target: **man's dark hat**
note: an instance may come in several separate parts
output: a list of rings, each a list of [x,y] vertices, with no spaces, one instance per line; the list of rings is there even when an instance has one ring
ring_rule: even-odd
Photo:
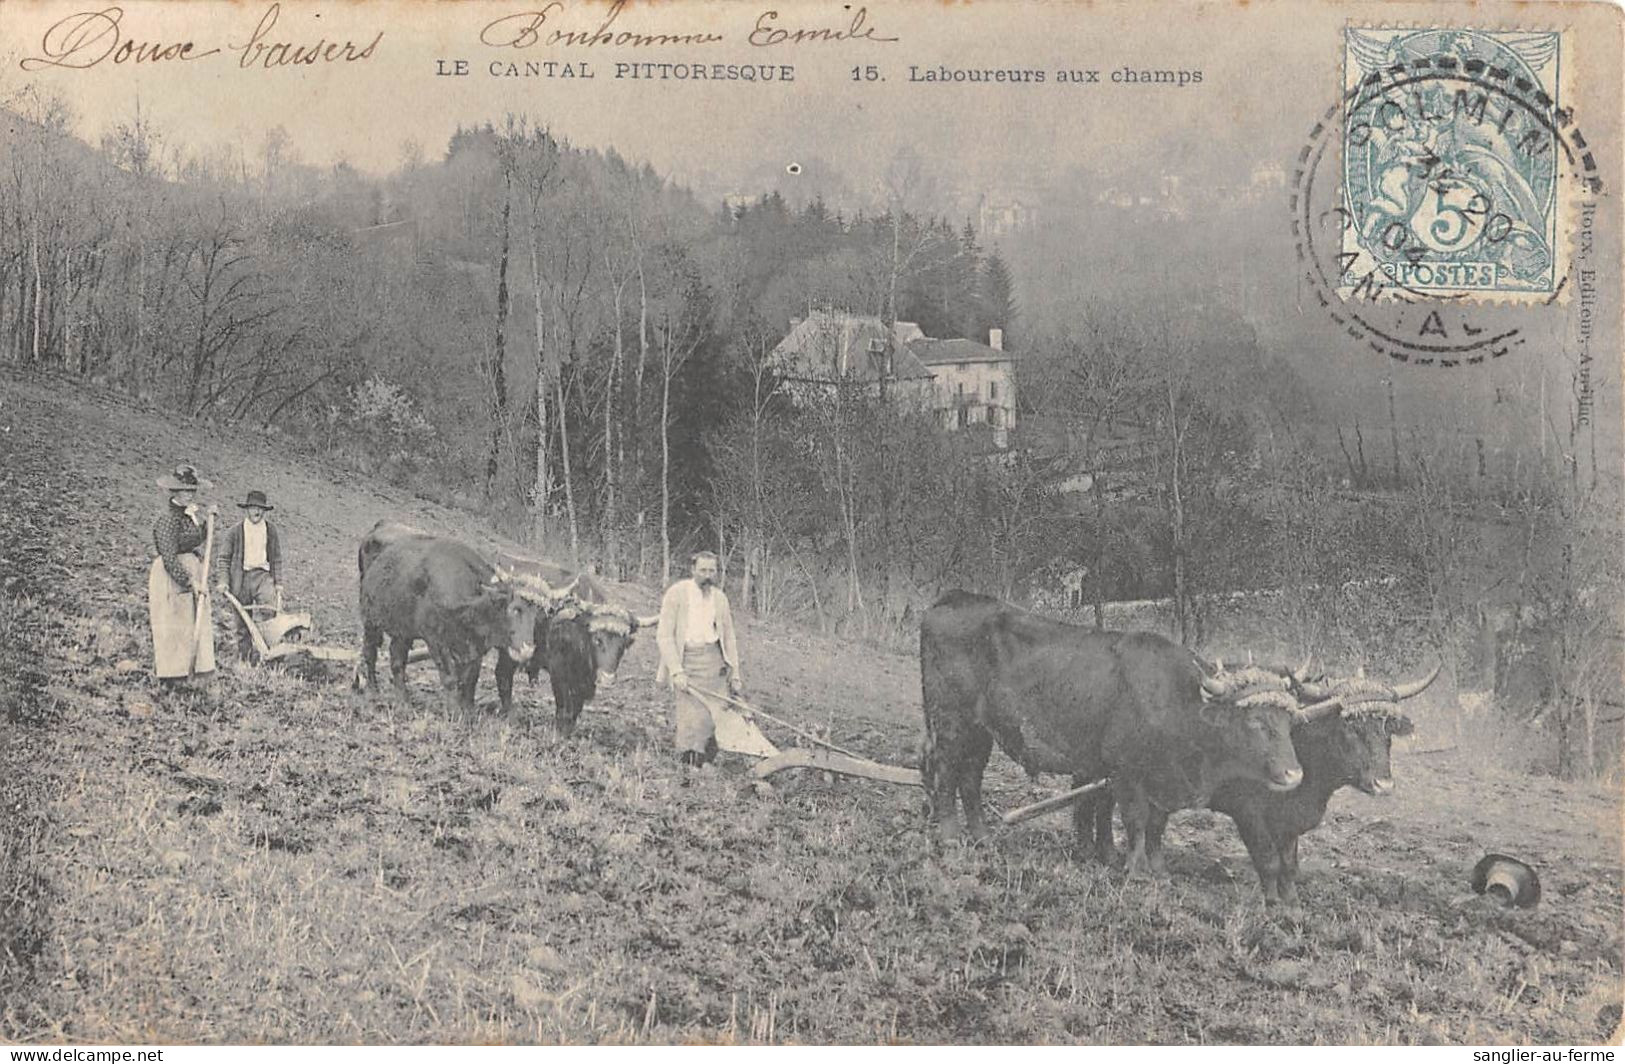
[[[257,507],[267,511],[275,508],[268,503],[266,495],[260,490],[252,490],[247,493],[245,502],[237,504],[239,509],[245,509],[251,507]]]
[[[209,490],[213,486],[211,482],[198,476],[195,467],[189,464],[180,464],[171,475],[158,478],[156,482],[159,487],[167,491],[196,490]]]
[[[1480,860],[1472,871],[1471,886],[1476,893],[1485,894],[1499,901],[1502,905],[1523,908],[1532,908],[1538,903],[1541,892],[1538,876],[1530,865],[1507,855],[1491,853]]]

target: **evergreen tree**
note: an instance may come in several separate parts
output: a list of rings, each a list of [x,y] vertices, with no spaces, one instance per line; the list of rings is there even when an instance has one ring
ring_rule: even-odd
[[[1008,267],[998,253],[994,252],[988,256],[982,273],[981,298],[983,339],[988,328],[1001,328],[1004,332],[1004,344],[1007,348],[1013,346],[1018,310],[1014,300],[1012,278]]]

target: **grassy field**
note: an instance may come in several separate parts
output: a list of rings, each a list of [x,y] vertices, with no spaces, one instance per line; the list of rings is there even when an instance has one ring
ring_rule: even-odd
[[[567,743],[552,737],[550,694],[521,685],[519,720],[452,721],[439,707],[432,666],[418,666],[411,711],[351,694],[340,671],[305,675],[234,668],[222,626],[223,669],[206,693],[160,697],[150,677],[144,589],[157,474],[180,459],[200,464],[225,512],[251,486],[270,493],[291,554],[290,603],[315,611],[323,642],[356,645],[354,544],[375,519],[386,516],[493,544],[472,518],[333,470],[279,458],[274,440],[157,418],[47,381],[0,376],[0,780],[0,1040],[112,1042],[1593,1042],[1616,1036],[1622,1003],[1620,803],[1617,792],[1504,773],[1458,751],[1396,750],[1396,795],[1380,801],[1345,790],[1303,848],[1302,912],[1266,915],[1242,846],[1228,820],[1200,811],[1180,815],[1169,830],[1171,879],[1140,882],[1077,860],[1064,814],[1003,831],[983,846],[939,852],[924,835],[923,796],[914,790],[806,775],[758,797],[739,758],[688,784],[672,756],[650,638],[643,637]],[[744,617],[741,635],[752,694],[764,707],[887,762],[912,763],[919,730],[917,662]],[[1467,870],[1491,848],[1520,854],[1540,866],[1547,898],[1535,912],[1504,913],[1467,892]],[[1004,808],[1043,793],[995,753],[988,798]],[[1450,707],[1418,707],[1422,739]],[[652,607],[656,589],[625,587],[630,606]],[[488,668],[480,704],[495,703]]]

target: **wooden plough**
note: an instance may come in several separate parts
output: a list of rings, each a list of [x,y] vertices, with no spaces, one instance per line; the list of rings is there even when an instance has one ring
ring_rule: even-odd
[[[732,696],[691,685],[690,690],[706,699],[715,723],[718,749],[763,758],[751,771],[757,779],[765,780],[776,773],[793,768],[806,768],[907,786],[924,786],[919,770],[876,762],[848,749],[839,746]],[[752,717],[769,721],[792,732],[814,746],[781,750],[758,729]]]
[[[302,637],[312,629],[312,616],[308,613],[283,611],[279,604],[271,606],[256,605],[245,607],[229,590],[221,592],[246,626],[254,648],[256,664],[302,656],[316,660],[354,662],[359,661],[359,654],[355,649],[323,646],[302,642]],[[254,613],[266,614],[264,620],[255,620]]]

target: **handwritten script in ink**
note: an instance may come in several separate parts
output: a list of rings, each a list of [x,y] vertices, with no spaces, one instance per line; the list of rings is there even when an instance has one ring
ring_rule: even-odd
[[[146,66],[183,63],[234,56],[239,69],[272,69],[365,61],[373,56],[384,34],[380,30],[365,44],[306,34],[297,39],[276,31],[281,12],[279,2],[270,4],[253,27],[234,39],[229,36],[217,43],[150,39],[138,36],[126,22],[125,12],[118,6],[76,13],[59,20],[44,32],[38,54],[23,57],[19,64],[25,71],[50,68],[84,70],[103,64]]]
[[[672,23],[657,30],[628,28],[618,23],[626,0],[615,0],[605,15],[584,22],[568,23],[569,12],[563,0],[554,0],[537,9],[518,12],[491,21],[479,33],[479,43],[498,48],[622,46],[626,47],[715,45],[730,40],[727,34],[708,28]],[[772,8],[758,13],[739,34],[749,45],[762,48],[864,41],[892,44],[899,40],[872,24],[866,6],[851,10],[848,5],[829,24],[817,25],[810,21],[792,24]]]

